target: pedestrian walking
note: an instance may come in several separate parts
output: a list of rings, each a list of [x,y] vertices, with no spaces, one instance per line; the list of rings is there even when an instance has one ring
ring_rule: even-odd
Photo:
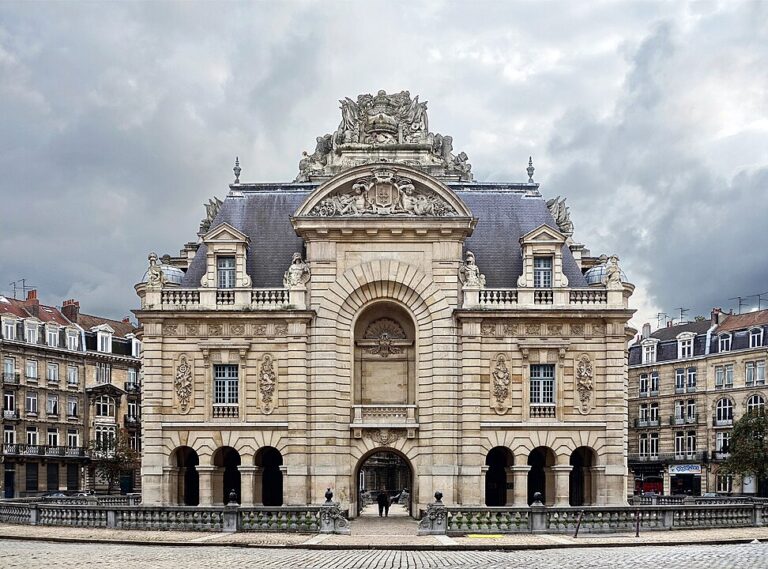
[[[382,513],[387,518],[390,505],[390,499],[388,494],[385,489],[379,491],[377,496],[377,500],[379,512],[379,516],[382,517]]]

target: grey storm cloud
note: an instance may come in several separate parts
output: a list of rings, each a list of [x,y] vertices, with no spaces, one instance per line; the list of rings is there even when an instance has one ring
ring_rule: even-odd
[[[636,325],[681,305],[700,315],[714,306],[729,306],[728,297],[768,291],[768,255],[760,240],[768,213],[768,4],[763,2],[699,3],[412,2],[360,3],[319,1],[282,3],[25,3],[0,3],[0,212],[0,289],[21,276],[37,287],[43,300],[56,305],[69,296],[80,299],[84,311],[120,317],[138,304],[132,287],[143,275],[149,250],[173,253],[195,236],[205,200],[226,194],[235,155],[240,155],[244,180],[292,180],[302,150],[312,150],[316,136],[333,130],[338,122],[338,99],[364,92],[407,89],[429,102],[431,130],[453,135],[455,149],[467,151],[477,180],[523,180],[528,156],[533,155],[543,195],[568,197],[578,239],[595,253],[617,253],[635,285]]]

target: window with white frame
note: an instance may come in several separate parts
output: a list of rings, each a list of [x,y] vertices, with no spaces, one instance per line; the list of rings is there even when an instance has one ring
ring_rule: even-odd
[[[728,365],[715,366],[715,388],[733,387],[733,364],[726,364]]]
[[[127,382],[132,385],[136,385],[138,376],[136,368],[128,368],[127,375]]]
[[[697,446],[696,433],[695,431],[688,431],[686,439],[687,453],[688,456],[695,454]]]
[[[675,370],[675,388],[676,392],[680,392],[684,391],[685,387],[685,369],[680,368]]]
[[[648,378],[648,374],[640,374],[639,379],[639,396],[647,396],[648,394],[649,383]]]
[[[678,359],[685,359],[689,358],[693,356],[693,337],[685,337],[678,340]]]
[[[131,355],[136,358],[139,358],[141,355],[141,342],[137,339],[134,336],[131,340]]]
[[[722,352],[731,351],[732,337],[730,334],[723,334],[719,336],[719,351]]]
[[[765,384],[765,360],[759,360],[761,361],[745,362],[745,384],[748,386]]]
[[[11,378],[15,376],[15,358],[11,357],[5,357],[3,361],[3,373],[6,378]]]
[[[107,363],[96,363],[96,379],[97,383],[111,383],[111,364]]]
[[[59,368],[58,364],[54,363],[48,363],[46,369],[46,378],[49,383],[58,383],[59,379]]]
[[[697,370],[693,367],[689,367],[687,370],[687,390],[695,390],[697,382]]]
[[[95,439],[97,446],[104,448],[111,448],[114,444],[116,434],[116,430],[114,426],[97,425],[94,429]]]
[[[688,399],[686,408],[687,412],[687,418],[690,420],[695,420],[697,413],[696,399]]]
[[[652,403],[649,407],[648,418],[649,422],[654,423],[658,423],[659,419],[659,403]]]
[[[238,366],[227,364],[214,364],[214,404],[225,405],[234,405],[238,404],[238,387],[239,383],[238,374]]]
[[[552,364],[534,364],[530,366],[530,405],[554,405],[555,401],[554,397],[555,389],[555,366]]]
[[[675,432],[675,456],[678,458],[685,456],[685,432]]]
[[[38,399],[36,391],[27,391],[25,401],[26,405],[25,409],[28,414],[37,414],[38,410]]]
[[[733,489],[733,481],[731,475],[717,474],[717,484],[716,491],[719,493],[732,493]]]
[[[733,417],[733,404],[730,399],[725,398],[718,400],[716,406],[716,421],[732,421]]]
[[[645,457],[649,456],[649,438],[647,433],[639,434],[639,452],[640,456]]]
[[[642,359],[642,363],[646,364],[649,363],[656,363],[656,342],[650,342],[643,344]]]
[[[127,415],[129,419],[136,419],[138,415],[138,407],[137,402],[133,401],[129,401],[127,407]]]
[[[67,384],[73,386],[78,385],[79,381],[79,373],[77,365],[67,365]]]
[[[649,408],[648,404],[640,404],[639,409],[638,418],[641,423],[646,423],[648,420],[648,414]]]
[[[80,447],[79,443],[80,439],[78,429],[68,429],[67,434],[67,447]]]
[[[66,335],[67,341],[67,349],[74,351],[78,351],[78,335],[79,337],[78,331],[68,330]]]
[[[59,347],[59,332],[58,328],[48,326],[46,329],[47,333],[46,340],[46,344],[51,347]]]
[[[3,394],[3,410],[12,412],[16,410],[16,404],[15,393],[12,391],[5,391]]]
[[[675,419],[680,420],[684,419],[685,414],[685,402],[682,400],[676,400],[674,404],[674,415]]]
[[[756,394],[749,397],[746,404],[748,413],[759,412],[763,412],[765,405],[765,400],[760,394]]]
[[[112,353],[112,334],[108,332],[104,331],[97,331],[97,348],[99,352],[106,353]]]
[[[37,344],[38,342],[38,325],[34,324],[28,324],[25,328],[26,336],[26,340],[28,343]]]
[[[67,401],[67,413],[68,417],[78,417],[78,397],[69,397]]]
[[[14,425],[4,425],[3,442],[6,444],[16,444],[16,431]]]
[[[654,371],[650,373],[650,395],[654,395],[658,394],[659,390],[659,371]]]
[[[37,360],[26,360],[26,369],[25,374],[27,379],[34,380],[36,381],[38,378],[38,364]]]
[[[140,438],[138,434],[139,433],[136,433],[129,437],[128,442],[129,442],[129,446],[133,451],[138,452],[140,451]]]
[[[750,348],[762,347],[763,342],[763,328],[754,328],[749,331],[750,344]]]
[[[534,259],[534,288],[552,288],[553,263],[553,259],[549,256],[536,256]]]
[[[26,430],[27,445],[31,445],[34,446],[38,445],[38,431],[37,427],[30,427],[28,426]]]
[[[649,438],[649,456],[652,458],[658,458],[659,446],[659,433],[650,433]]]
[[[16,336],[16,321],[12,319],[3,319],[3,338],[9,340],[15,340]]]
[[[733,364],[728,364],[724,366],[725,374],[725,387],[733,387]]]
[[[115,409],[115,403],[113,398],[106,395],[102,395],[97,398],[95,402],[95,406],[96,416],[101,417],[114,417]]]
[[[231,256],[217,256],[217,282],[218,288],[235,288],[235,257]]]
[[[725,453],[729,452],[731,439],[731,434],[730,430],[725,430],[723,431],[718,431],[716,434],[716,445],[715,450],[719,453]]]
[[[48,428],[47,435],[47,444],[50,446],[59,446],[59,436],[58,429],[54,428]]]
[[[58,393],[48,393],[47,400],[46,408],[46,412],[53,415],[58,414]]]

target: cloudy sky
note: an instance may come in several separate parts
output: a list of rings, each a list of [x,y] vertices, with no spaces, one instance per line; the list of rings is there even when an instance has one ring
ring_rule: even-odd
[[[768,2],[392,2],[142,3],[0,2],[0,291],[11,292],[7,283],[23,277],[39,289],[42,300],[59,305],[64,298],[80,298],[83,311],[121,317],[138,304],[132,287],[143,275],[149,250],[173,253],[194,237],[208,197],[225,195],[235,154],[241,157],[244,181],[284,181],[294,179],[301,150],[313,150],[315,136],[334,130],[339,121],[338,99],[365,92],[409,90],[429,102],[430,128],[454,137],[454,149],[468,153],[477,181],[524,181],[527,158],[532,154],[544,196],[567,196],[578,239],[596,253],[617,253],[636,290],[636,326],[683,306],[691,316],[736,305],[729,298],[768,291],[768,248],[764,243],[768,202]]]

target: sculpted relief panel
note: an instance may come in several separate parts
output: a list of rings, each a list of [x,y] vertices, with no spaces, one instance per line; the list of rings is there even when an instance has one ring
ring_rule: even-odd
[[[175,372],[174,381],[174,389],[177,403],[179,410],[182,414],[187,414],[193,405],[193,372],[192,367],[188,360],[186,355],[182,354],[179,359]]]

